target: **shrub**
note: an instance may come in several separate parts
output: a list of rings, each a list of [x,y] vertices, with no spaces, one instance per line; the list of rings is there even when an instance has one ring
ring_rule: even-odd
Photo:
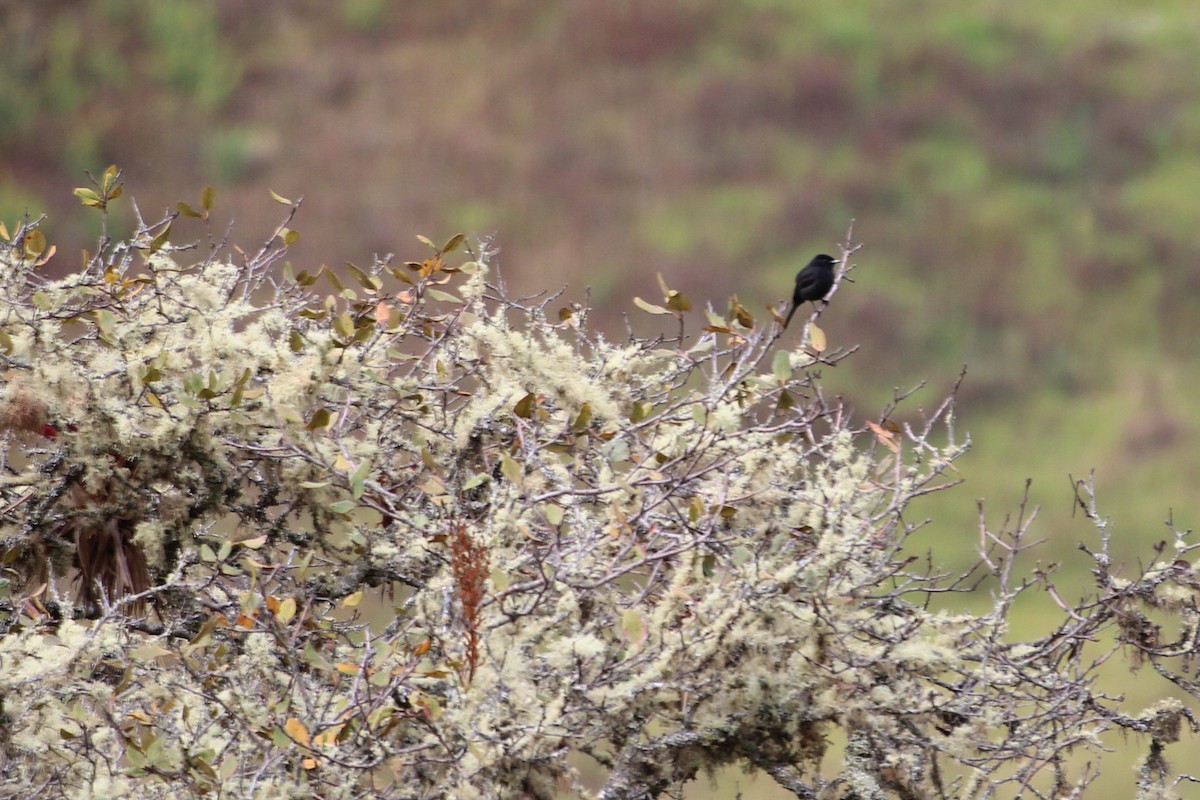
[[[554,797],[569,793],[607,798],[657,797],[725,764],[752,766],[802,798],[1078,796],[1098,773],[1067,758],[1072,749],[1097,750],[1106,731],[1137,732],[1150,742],[1138,784],[1142,797],[1165,796],[1173,781],[1162,752],[1194,718],[1175,700],[1133,714],[1095,688],[1098,664],[1118,650],[1145,661],[1192,694],[1196,685],[1170,659],[1195,653],[1197,580],[1180,552],[1126,580],[1109,573],[1106,547],[1094,550],[1098,597],[1068,606],[1043,572],[1025,579],[1014,568],[1033,515],[995,533],[980,523],[981,566],[971,576],[943,576],[904,552],[913,499],[956,483],[952,463],[968,444],[954,433],[952,396],[923,418],[893,407],[864,425],[823,391],[819,374],[851,353],[830,350],[812,318],[794,350],[781,345],[779,326],[733,301],[692,334],[689,300],[663,285],[664,303],[635,303],[672,323],[674,333],[614,341],[588,327],[588,308],[548,294],[512,299],[492,276],[487,248],[456,236],[411,262],[315,274],[281,263],[296,238],[290,215],[259,250],[170,242],[177,216],[209,217],[212,192],[203,201],[116,242],[104,238],[81,272],[53,281],[40,275],[53,251],[32,222],[4,235],[0,347],[6,367],[0,419],[7,436],[1,540],[8,596],[0,605],[1,775],[6,792],[43,796]],[[1062,611],[1052,633],[1034,641],[1009,641],[1009,612],[1019,594],[1046,590]],[[933,594],[968,590],[987,578],[996,602],[986,614],[930,610]],[[104,213],[121,192],[113,169],[79,197]],[[600,790],[586,788],[571,754],[586,756],[604,773]],[[1178,640],[1165,643],[1150,608],[1183,622]],[[839,764],[828,772],[829,739],[840,731],[847,744]],[[1080,503],[1105,532],[1084,483]],[[1098,660],[1093,642],[1117,639]]]

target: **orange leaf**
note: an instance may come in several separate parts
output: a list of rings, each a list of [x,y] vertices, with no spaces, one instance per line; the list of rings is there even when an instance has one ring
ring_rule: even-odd
[[[868,426],[876,435],[880,443],[897,453],[899,452],[899,445],[895,440],[894,434],[886,430],[882,427],[874,422],[868,421]]]
[[[306,747],[312,744],[308,730],[304,724],[296,718],[292,717],[287,720],[284,725],[284,730],[293,740]]]

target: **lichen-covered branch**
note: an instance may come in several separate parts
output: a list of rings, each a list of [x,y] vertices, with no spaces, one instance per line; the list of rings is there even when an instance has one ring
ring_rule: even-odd
[[[909,410],[902,395],[874,420],[858,419],[823,390],[819,374],[854,351],[828,348],[813,316],[798,341],[733,300],[725,311],[691,312],[691,301],[663,285],[662,305],[640,301],[647,314],[671,317],[668,334],[614,341],[587,325],[587,309],[546,295],[514,299],[491,277],[486,257],[457,236],[400,264],[385,260],[337,274],[281,266],[294,237],[289,218],[254,252],[173,245],[172,218],[144,225],[126,242],[105,241],[79,274],[43,279],[47,246],[32,223],[0,243],[0,357],[6,368],[0,399],[6,473],[0,484],[0,531],[6,595],[0,599],[0,788],[9,793],[39,786],[43,796],[243,796],[443,798],[660,797],[727,764],[762,770],[798,798],[1077,798],[1095,778],[1105,736],[1122,732],[1144,740],[1147,754],[1136,782],[1141,797],[1169,797],[1177,780],[1166,753],[1197,721],[1181,701],[1136,710],[1097,688],[1105,663],[1146,664],[1186,696],[1197,696],[1197,586],[1186,532],[1135,575],[1117,575],[1106,552],[1108,532],[1086,482],[1078,485],[1079,506],[1099,526],[1094,597],[1066,598],[1049,571],[1030,570],[1034,508],[997,530],[980,514],[978,567],[963,575],[945,575],[910,554],[911,501],[959,482],[952,464],[970,443],[955,432],[953,394],[926,414]],[[1014,641],[1008,619],[1019,597],[1038,598],[1054,621],[1038,640]],[[985,614],[953,610],[953,594],[985,584],[995,601]],[[606,777],[591,783],[571,755],[588,757]],[[117,201],[115,175],[91,193]],[[835,737],[847,743],[839,763],[831,763]]]

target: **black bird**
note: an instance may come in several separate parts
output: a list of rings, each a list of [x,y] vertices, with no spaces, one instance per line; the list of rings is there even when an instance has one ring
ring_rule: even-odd
[[[826,254],[818,254],[796,275],[792,306],[784,324],[786,328],[799,306],[805,302],[823,300],[831,289],[834,281],[834,267],[839,261]]]

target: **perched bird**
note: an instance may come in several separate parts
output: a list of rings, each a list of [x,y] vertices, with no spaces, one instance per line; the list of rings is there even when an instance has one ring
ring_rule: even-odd
[[[799,306],[805,302],[823,300],[832,287],[834,280],[834,267],[839,261],[826,254],[818,254],[796,275],[792,306],[784,324],[786,328]]]

